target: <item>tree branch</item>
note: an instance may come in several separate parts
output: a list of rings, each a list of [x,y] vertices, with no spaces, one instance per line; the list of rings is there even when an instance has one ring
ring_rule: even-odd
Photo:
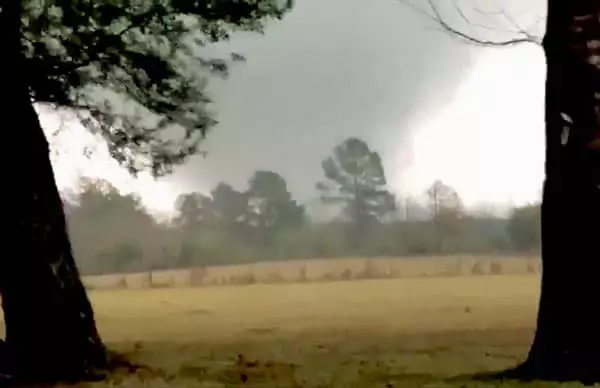
[[[416,5],[407,0],[399,0],[422,15],[431,20],[452,36],[471,44],[484,47],[506,47],[524,43],[532,43],[537,45],[541,45],[541,38],[519,27],[509,15],[503,10],[499,13],[516,29],[510,32],[516,34],[518,37],[502,40],[490,40],[476,37],[458,29],[449,24],[442,16],[440,10],[433,0],[426,0],[427,5],[425,8]],[[455,0],[453,4],[459,15],[467,24],[474,26]],[[488,28],[484,26],[477,26],[481,28]]]

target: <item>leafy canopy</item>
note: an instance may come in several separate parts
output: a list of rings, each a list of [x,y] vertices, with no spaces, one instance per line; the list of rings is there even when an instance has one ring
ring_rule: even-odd
[[[170,172],[172,167],[198,151],[198,144],[205,134],[215,123],[207,109],[210,100],[204,92],[207,74],[227,75],[229,63],[241,58],[234,54],[228,60],[203,56],[200,49],[208,44],[229,39],[235,31],[261,32],[269,19],[280,19],[292,6],[291,0],[24,0],[21,11],[21,41],[31,97],[34,102],[51,104],[56,107],[73,108],[88,129],[106,139],[111,155],[132,173],[148,170],[157,176]]]

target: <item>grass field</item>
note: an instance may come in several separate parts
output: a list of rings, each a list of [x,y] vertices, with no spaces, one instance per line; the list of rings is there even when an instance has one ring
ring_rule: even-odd
[[[131,358],[152,368],[131,376],[117,375],[111,383],[97,383],[89,386],[154,387],[427,387],[431,388],[516,386],[514,382],[496,383],[449,379],[453,376],[503,368],[514,365],[525,356],[531,338],[537,303],[539,280],[535,275],[371,280],[343,282],[170,289],[91,291],[101,333],[112,348],[131,353]],[[553,385],[536,383],[525,386],[549,387]]]

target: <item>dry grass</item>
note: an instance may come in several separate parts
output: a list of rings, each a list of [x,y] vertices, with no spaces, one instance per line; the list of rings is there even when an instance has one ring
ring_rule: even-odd
[[[516,364],[525,354],[532,334],[539,282],[536,275],[491,276],[370,280],[346,282],[260,285],[229,287],[96,291],[91,293],[101,331],[106,341],[114,348],[130,352],[133,358],[152,367],[133,376],[117,375],[112,382],[92,384],[96,388],[112,386],[127,387],[357,387],[521,387],[514,383],[489,383],[448,380],[449,376],[498,369]],[[550,383],[527,386],[551,387]]]

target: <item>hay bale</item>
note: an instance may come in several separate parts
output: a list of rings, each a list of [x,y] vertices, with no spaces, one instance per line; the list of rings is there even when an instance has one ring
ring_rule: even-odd
[[[495,275],[499,275],[504,274],[503,263],[497,261],[493,261],[490,265],[490,273]]]
[[[476,261],[473,266],[472,269],[471,273],[474,275],[483,275],[487,272],[485,267],[486,267],[484,262],[482,261]]]
[[[205,285],[208,277],[208,271],[206,267],[200,267],[196,268],[189,269],[189,285],[192,287],[197,287]],[[215,279],[210,279],[209,284],[215,283]]]
[[[151,287],[151,272],[146,272],[142,273],[131,274],[125,275],[125,280],[128,288],[133,289],[145,289]]]
[[[244,273],[233,275],[228,279],[227,284],[232,285],[247,285],[256,284],[257,280],[255,276],[252,272],[246,272],[248,273]]]

